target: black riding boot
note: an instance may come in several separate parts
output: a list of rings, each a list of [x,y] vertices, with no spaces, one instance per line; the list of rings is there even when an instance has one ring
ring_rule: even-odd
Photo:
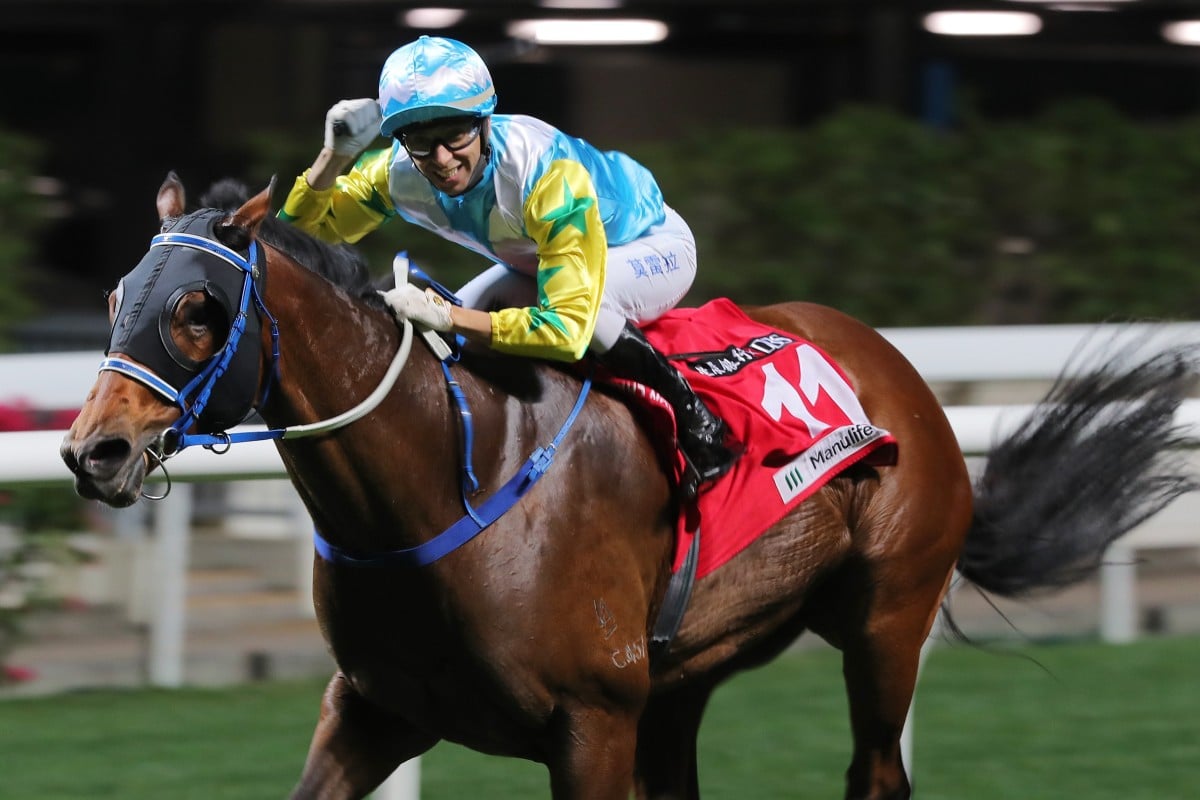
[[[680,448],[688,464],[688,469],[681,482],[680,489],[684,498],[691,501],[698,493],[700,486],[718,478],[729,470],[741,453],[730,446],[727,427],[723,420],[714,415],[694,392],[683,376],[645,337],[637,327],[627,321],[617,341],[607,352],[598,355],[599,361],[616,376],[637,381],[655,390],[671,404],[675,414]]]

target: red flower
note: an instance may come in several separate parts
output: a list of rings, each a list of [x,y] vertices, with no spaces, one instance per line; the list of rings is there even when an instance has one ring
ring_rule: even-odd
[[[27,431],[36,429],[33,411],[28,405],[22,402],[18,402],[10,405],[0,404],[0,432]]]
[[[52,412],[45,424],[46,429],[53,430],[64,430],[70,428],[82,409],[60,409]]]
[[[33,680],[37,677],[37,673],[31,668],[18,666],[2,665],[2,672],[3,678],[0,683],[16,683],[27,682]]]

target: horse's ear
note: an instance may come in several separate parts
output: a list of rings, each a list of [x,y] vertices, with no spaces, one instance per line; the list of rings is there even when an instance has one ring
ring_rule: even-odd
[[[247,232],[251,237],[255,237],[262,222],[270,212],[270,200],[275,181],[273,176],[268,187],[242,205],[224,224],[231,227],[239,228]]]
[[[185,204],[185,191],[182,183],[174,171],[170,171],[166,177],[158,192],[156,205],[160,221],[181,216],[184,212]]]

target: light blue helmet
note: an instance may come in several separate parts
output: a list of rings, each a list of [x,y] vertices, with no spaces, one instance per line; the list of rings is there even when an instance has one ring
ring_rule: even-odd
[[[490,116],[496,105],[495,89],[487,67],[479,55],[470,47],[453,39],[421,35],[418,39],[395,50],[384,64],[379,80],[379,103],[382,109],[381,134],[390,138],[396,130],[413,124],[451,116],[475,115],[479,117]]]

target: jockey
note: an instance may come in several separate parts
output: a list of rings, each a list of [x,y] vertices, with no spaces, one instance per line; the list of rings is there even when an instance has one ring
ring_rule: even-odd
[[[484,343],[502,353],[574,362],[590,350],[614,375],[639,382],[659,392],[674,408],[681,448],[689,467],[680,488],[686,500],[730,469],[738,454],[724,423],[703,404],[682,376],[633,324],[650,322],[676,305],[691,286],[696,270],[695,238],[682,218],[666,204],[651,172],[622,152],[605,152],[529,116],[493,114],[497,100],[488,67],[473,49],[453,39],[424,36],[396,50],[382,66],[378,97],[339,101],[327,113],[324,146],[309,169],[297,178],[279,216],[327,242],[354,242],[393,217],[400,217],[497,262],[460,289],[461,308],[444,302],[436,293],[405,284],[384,296],[397,317]],[[379,133],[393,141],[391,147],[354,161]]]

